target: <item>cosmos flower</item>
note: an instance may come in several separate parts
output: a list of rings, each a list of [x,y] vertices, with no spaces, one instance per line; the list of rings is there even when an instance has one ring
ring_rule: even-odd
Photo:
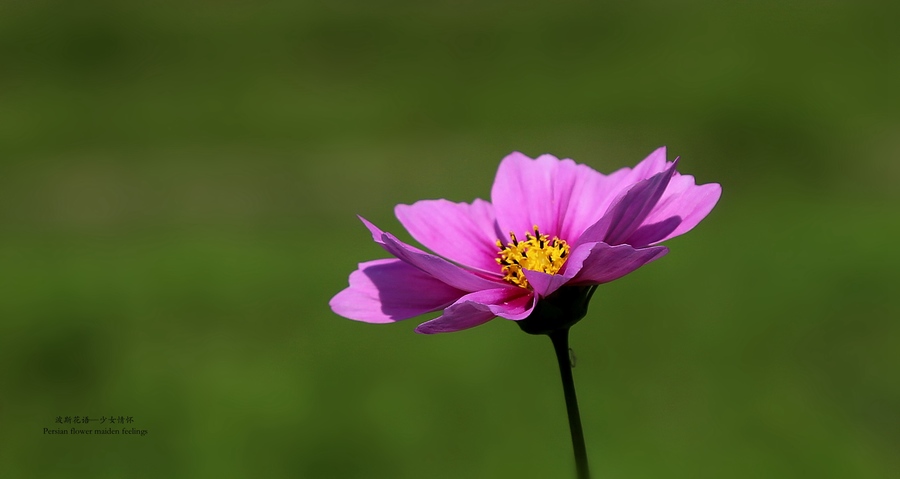
[[[349,276],[349,286],[330,300],[332,311],[350,319],[372,323],[390,323],[441,310],[441,315],[417,326],[417,333],[454,332],[479,325],[497,317],[518,321],[528,318],[542,302],[619,278],[668,253],[668,248],[657,244],[691,230],[710,212],[720,197],[721,187],[715,183],[696,185],[693,177],[676,172],[677,160],[667,163],[665,147],[658,149],[633,168],[623,168],[607,176],[571,160],[545,155],[532,159],[517,151],[505,157],[499,166],[491,192],[491,203],[477,198],[471,203],[455,203],[443,199],[419,201],[411,205],[396,205],[395,215],[413,238],[436,254],[409,245],[360,217],[375,241],[394,257],[364,262]]]

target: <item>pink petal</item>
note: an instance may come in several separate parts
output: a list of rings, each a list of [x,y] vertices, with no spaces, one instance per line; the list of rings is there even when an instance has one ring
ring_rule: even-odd
[[[590,210],[590,214],[585,216],[590,220],[580,225],[580,229],[574,230],[571,235],[567,237],[570,242],[580,237],[585,230],[596,223],[610,208],[613,202],[637,183],[664,171],[671,163],[666,163],[666,147],[659,147],[633,168],[622,168],[608,175],[604,176],[604,182],[600,187],[603,194],[593,193],[598,200],[588,202],[576,201],[575,204]]]
[[[667,169],[639,182],[620,195],[607,212],[603,215],[602,219],[587,229],[575,243],[577,245],[590,242],[603,242],[609,244],[621,244],[638,229],[657,203],[664,192],[677,167],[677,159]]]
[[[483,309],[472,303],[465,302],[458,305],[454,305],[444,310],[444,314],[439,317],[421,324],[414,330],[418,333],[425,334],[431,334],[453,332],[471,328],[485,323],[495,318],[495,316],[492,312]]]
[[[663,256],[669,251],[666,247],[660,246],[637,249],[625,244],[613,246],[603,243],[597,243],[590,247],[590,252],[578,274],[572,279],[571,284],[600,284],[609,282],[619,278],[637,269],[642,266]]]
[[[614,197],[616,186],[630,170],[621,170],[610,176],[605,176],[585,165],[576,163],[569,159],[560,160],[551,155],[543,155],[533,160],[521,153],[515,152],[504,158],[498,169],[492,189],[491,196],[498,222],[505,240],[510,231],[520,236],[532,232],[533,225],[538,225],[542,233],[571,241],[576,238],[589,226],[599,220]]]
[[[582,267],[585,259],[590,255],[592,244],[582,244],[571,251],[562,269],[556,274],[549,274],[537,271],[523,269],[524,274],[534,292],[541,298],[548,296],[567,283],[578,274]]]
[[[384,232],[368,221],[361,217],[359,217],[372,234],[375,242],[381,245],[388,252],[404,262],[417,268],[452,287],[469,292],[502,287],[514,288],[516,287],[504,282],[499,276],[495,279],[488,279],[458,266],[440,257],[426,253],[402,242],[389,233]]]
[[[676,173],[670,182],[666,190],[652,211],[644,221],[644,225],[669,221],[675,216],[681,221],[670,231],[658,230],[655,235],[648,235],[646,230],[642,235],[638,234],[647,227],[642,225],[625,243],[638,247],[664,241],[668,239],[688,232],[707,216],[719,199],[721,194],[721,186],[715,183],[700,185],[695,185],[694,177],[689,175],[681,175]]]
[[[523,288],[498,288],[474,292],[466,295],[444,310],[442,316],[421,324],[416,328],[416,332],[430,334],[457,331],[474,327],[484,323],[498,316],[513,320],[523,319],[530,315],[535,305],[535,296]]]
[[[329,304],[335,313],[350,319],[372,323],[388,323],[398,321],[441,309],[454,302],[467,293],[451,287],[418,269],[405,263],[398,259],[381,259],[358,264],[359,268],[350,275],[348,288],[344,289],[332,298]]]
[[[645,224],[635,230],[624,243],[637,248],[647,246],[651,244],[659,242],[663,238],[665,238],[678,228],[682,221],[681,216],[672,216],[664,220],[654,223],[649,223],[649,220],[645,220]]]
[[[655,150],[631,170],[623,180],[628,182],[629,184],[633,184],[653,176],[665,170],[668,165],[666,159],[666,147],[664,146]]]
[[[497,230],[492,204],[477,198],[472,204],[451,202],[443,199],[418,201],[412,205],[397,205],[395,209],[396,216],[410,234],[420,243],[441,256],[464,265],[499,274],[499,268],[495,260],[498,256],[498,249],[494,241],[505,236]]]
[[[570,278],[560,274],[550,274],[538,271],[523,269],[523,272],[530,286],[539,297],[543,298],[548,296],[567,283]]]

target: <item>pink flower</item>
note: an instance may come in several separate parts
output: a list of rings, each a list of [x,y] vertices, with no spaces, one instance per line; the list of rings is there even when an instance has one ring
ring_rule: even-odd
[[[694,178],[675,171],[679,159],[667,163],[665,147],[653,152],[634,168],[623,168],[607,176],[574,161],[543,154],[535,160],[516,152],[505,157],[499,166],[491,192],[492,203],[477,198],[473,203],[454,203],[443,199],[419,201],[411,205],[397,205],[394,213],[413,238],[437,254],[429,253],[404,243],[360,217],[375,241],[396,258],[363,262],[349,277],[349,287],[335,295],[329,303],[335,313],[354,320],[372,323],[389,323],[441,310],[443,314],[416,327],[421,334],[458,331],[480,325],[496,317],[517,321],[528,318],[539,304],[573,291],[613,281],[668,253],[668,248],[656,244],[691,230],[710,212],[720,197],[721,187],[717,184],[695,185]]]

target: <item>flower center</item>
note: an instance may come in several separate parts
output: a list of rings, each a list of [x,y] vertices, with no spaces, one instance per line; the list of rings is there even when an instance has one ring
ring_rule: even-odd
[[[534,234],[526,233],[526,241],[518,241],[515,234],[510,232],[511,241],[504,246],[499,238],[496,243],[500,250],[496,259],[504,275],[504,280],[510,283],[528,289],[528,282],[524,274],[524,269],[551,274],[557,273],[565,262],[569,251],[569,246],[565,241],[555,237],[550,241],[548,235],[539,233],[538,225],[534,225]]]

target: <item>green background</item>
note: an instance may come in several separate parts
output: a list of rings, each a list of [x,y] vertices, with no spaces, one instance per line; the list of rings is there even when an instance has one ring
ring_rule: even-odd
[[[355,217],[358,213],[407,239],[391,212],[394,205],[426,198],[486,199],[499,161],[511,151],[571,157],[604,173],[635,164],[661,144],[682,158],[680,171],[724,186],[720,204],[694,231],[669,242],[670,255],[596,291],[588,317],[574,328],[575,373],[591,464],[597,478],[887,478],[900,476],[900,315],[899,307],[900,43],[897,6],[862,2],[553,2],[527,7],[519,2],[251,2],[247,1],[61,2],[36,0],[0,2],[0,477],[181,478],[522,478],[573,477],[573,466],[562,394],[549,340],[526,335],[505,319],[453,335],[421,336],[412,331],[426,317],[390,325],[370,325],[339,318],[326,306],[358,262],[386,256]],[[41,433],[59,416],[78,416],[131,416],[147,436],[54,436]]]

